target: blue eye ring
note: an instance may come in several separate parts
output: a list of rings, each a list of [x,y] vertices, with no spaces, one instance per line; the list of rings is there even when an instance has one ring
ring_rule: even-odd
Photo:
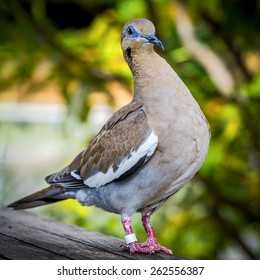
[[[128,27],[126,31],[127,33],[127,35],[132,36],[134,32],[133,31],[132,27]]]
[[[135,27],[129,26],[125,29],[125,36],[127,36],[129,38],[134,38],[138,37],[139,33],[133,28]]]

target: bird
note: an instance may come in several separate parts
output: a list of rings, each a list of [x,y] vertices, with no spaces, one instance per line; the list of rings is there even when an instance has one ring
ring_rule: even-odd
[[[161,252],[172,255],[172,250],[160,245],[156,237],[151,221],[152,214],[166,201],[180,190],[196,173],[201,167],[207,155],[210,139],[210,131],[208,122],[200,107],[189,90],[170,65],[158,54],[158,50],[163,51],[165,47],[156,35],[154,24],[147,18],[136,18],[126,23],[122,28],[121,41],[121,46],[124,58],[130,69],[133,76],[134,92],[131,102],[121,108],[113,114],[103,126],[91,143],[78,154],[73,161],[60,171],[49,175],[45,179],[49,186],[37,192],[16,201],[7,206],[17,210],[41,206],[71,198],[77,200],[82,206],[94,206],[109,212],[121,215],[121,221],[126,235],[124,249],[131,254],[137,253],[150,254]],[[141,219],[148,239],[143,243],[139,243],[132,227],[131,216],[136,213],[141,213]]]

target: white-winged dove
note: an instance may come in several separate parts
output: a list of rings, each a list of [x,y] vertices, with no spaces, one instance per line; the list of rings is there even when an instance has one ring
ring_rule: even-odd
[[[86,206],[94,205],[108,211],[121,215],[123,227],[126,233],[126,249],[131,252],[152,253],[159,251],[171,254],[170,250],[158,244],[149,217],[169,198],[175,194],[192,178],[202,165],[207,154],[210,136],[208,123],[199,106],[187,88],[167,62],[154,51],[154,45],[163,49],[163,45],[155,35],[155,27],[148,19],[136,19],[129,22],[123,27],[121,41],[124,57],[132,72],[134,79],[134,98],[130,103],[114,113],[91,143],[64,169],[47,177],[46,182],[51,186],[8,205],[16,209],[24,209],[48,204],[69,198],[73,198]],[[148,237],[146,243],[138,244],[131,225],[131,215],[136,212],[141,212],[143,224]]]

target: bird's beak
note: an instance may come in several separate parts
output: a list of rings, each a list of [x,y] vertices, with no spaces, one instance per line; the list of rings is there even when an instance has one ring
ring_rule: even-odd
[[[143,39],[144,38],[150,43],[155,45],[161,49],[164,50],[164,47],[161,41],[154,35],[146,35],[142,34]]]

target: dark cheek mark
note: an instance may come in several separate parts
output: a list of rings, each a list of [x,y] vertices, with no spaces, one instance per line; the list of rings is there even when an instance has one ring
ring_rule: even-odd
[[[131,48],[130,47],[126,49],[127,55],[128,58],[131,59],[132,59],[131,52]]]

